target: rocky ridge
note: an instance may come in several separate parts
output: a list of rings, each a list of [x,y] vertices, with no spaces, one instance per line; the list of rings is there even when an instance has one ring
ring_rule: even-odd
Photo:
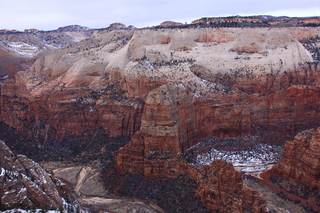
[[[283,154],[279,163],[274,166],[268,171],[256,175],[255,177],[251,176],[246,176],[246,183],[251,187],[261,191],[269,202],[274,204],[281,200],[283,202],[290,201],[285,204],[292,202],[295,203],[285,207],[293,212],[318,212],[320,209],[319,203],[320,199],[319,193],[319,149],[317,148],[319,144],[319,134],[320,128],[316,128],[312,129],[306,130],[297,134],[292,141],[286,141]],[[297,210],[293,205],[297,205],[304,209]],[[273,204],[269,207],[273,208],[274,208]],[[273,193],[270,197],[270,192]],[[283,205],[280,201],[280,206]]]
[[[315,26],[319,26],[320,22],[320,17],[292,17],[280,16],[260,15],[255,16],[240,16],[218,17],[206,17],[196,20],[192,21],[192,24],[204,24],[209,26],[212,25],[217,25],[223,27],[231,26],[235,26],[244,27],[244,26],[259,27],[273,26],[280,27],[298,27]]]
[[[273,168],[271,172],[276,174],[285,178],[290,178],[303,183],[311,188],[317,188],[320,192],[320,182],[319,178],[320,168],[320,147],[320,128],[317,128],[304,131],[296,135],[293,141],[288,141],[286,142],[283,154],[281,160],[277,166]]]
[[[194,108],[187,99],[192,97],[183,85],[175,84],[161,86],[149,93],[145,106],[145,110],[142,116],[142,122],[140,131],[136,132],[131,141],[125,147],[121,148],[115,153],[116,167],[119,171],[137,174],[142,174],[147,177],[160,178],[177,178],[178,176],[187,174],[196,181],[197,185],[196,191],[202,202],[208,209],[220,212],[250,211],[257,212],[265,212],[265,201],[255,192],[247,188],[243,187],[241,175],[238,171],[235,171],[232,165],[220,160],[213,161],[210,166],[204,166],[198,170],[190,165],[182,158],[182,154],[190,147],[196,143],[197,128],[193,126],[195,118]]]
[[[76,201],[67,185],[58,179],[49,174],[36,163],[23,155],[16,155],[9,149],[3,141],[0,141],[1,172],[0,177],[1,188],[0,190],[1,200],[0,204],[1,210],[16,208],[29,209],[33,209],[37,208],[42,209],[47,209],[62,210],[70,205],[65,200]],[[80,208],[75,205],[74,209]]]
[[[219,212],[267,212],[266,207],[265,201],[259,193],[255,191],[243,186],[242,177],[240,173],[234,170],[232,164],[221,160],[215,160],[209,165],[205,165],[199,169],[199,172],[196,177],[196,180],[198,184],[198,188],[197,192],[201,198],[202,202],[208,209]]]
[[[94,30],[90,30],[86,28],[78,26],[67,26],[69,27],[60,28],[56,30],[50,31],[41,31],[33,29],[27,30],[24,32],[0,31],[0,76],[4,76],[8,75],[11,79],[18,71],[22,71],[30,68],[34,61],[38,58],[53,50],[63,48],[71,45],[79,41],[86,39],[90,37],[94,34]]]

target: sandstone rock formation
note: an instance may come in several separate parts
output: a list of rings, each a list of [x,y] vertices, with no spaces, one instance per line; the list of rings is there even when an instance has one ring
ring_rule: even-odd
[[[307,185],[312,188],[317,188],[320,192],[320,181],[319,177],[320,169],[320,128],[306,130],[296,135],[293,141],[288,141],[286,142],[282,157],[280,163],[274,168],[270,171],[285,178],[290,178],[303,183]]]
[[[197,193],[203,204],[210,210],[221,212],[244,212],[248,210],[254,212],[265,212],[265,204],[263,199],[255,192],[243,186],[242,181],[241,174],[233,169],[232,164],[217,160],[213,162],[211,166],[205,166],[199,169],[199,170],[189,165],[183,160],[182,155],[186,150],[197,142],[198,133],[195,124],[195,107],[189,99],[192,98],[190,92],[182,84],[171,84],[164,85],[150,92],[145,104],[140,131],[136,132],[131,141],[124,147],[119,149],[115,154],[116,166],[120,171],[138,174],[142,174],[147,177],[160,178],[176,178],[180,175],[187,174],[197,182]]]
[[[0,76],[4,76],[9,75],[10,79],[19,71],[23,71],[30,68],[36,59],[55,49],[66,47],[75,43],[81,40],[91,37],[94,33],[94,31],[80,26],[68,26],[66,27],[62,27],[56,30],[52,31],[40,31],[33,29],[29,29],[24,32],[20,32],[4,31],[0,32]]]
[[[1,186],[0,191],[1,203],[0,201],[1,210],[16,208],[30,209],[34,208],[53,209],[63,209],[64,204],[60,193],[63,193],[63,183],[59,180],[50,175],[36,163],[29,159],[23,155],[16,155],[7,147],[3,141],[0,141],[0,153],[1,171],[0,180]]]
[[[170,164],[177,164],[176,159],[190,147],[196,143],[197,133],[194,110],[191,93],[181,84],[172,84],[168,85],[164,85],[150,92],[145,103],[140,131],[136,132],[131,142],[127,145],[118,151],[119,155],[116,155],[116,159],[117,165],[120,170],[127,169],[131,172],[143,173],[148,176],[168,176],[171,174],[175,177],[181,173],[177,167]],[[158,160],[161,161],[161,165],[158,165]],[[133,163],[135,166],[128,166]]]
[[[269,170],[259,175],[259,179],[255,180],[261,185],[277,195],[279,197],[285,200],[289,200],[302,207],[307,212],[316,212],[320,211],[320,197],[318,192],[320,188],[319,173],[319,138],[320,128],[311,129],[303,131],[296,135],[292,141],[286,141],[283,153],[280,162]]]
[[[198,131],[197,140],[210,136],[229,137],[251,134],[259,135],[262,141],[278,140],[282,137],[288,137],[317,123],[319,116],[316,112],[314,105],[318,100],[318,67],[312,63],[312,58],[298,40],[311,38],[319,34],[318,28],[299,29],[293,28],[256,29],[244,28],[200,28],[170,30],[145,29],[101,30],[93,37],[70,47],[51,52],[36,61],[31,69],[16,75],[14,86],[6,82],[2,88],[2,101],[1,120],[25,133],[28,126],[44,126],[42,135],[46,135],[45,131],[56,132],[60,135],[82,135],[86,130],[101,127],[113,136],[122,135],[132,136],[140,128],[142,112],[149,92],[165,84],[180,83],[189,91],[190,106],[194,104],[195,112],[192,126]],[[20,111],[11,106],[18,103],[25,106]],[[299,100],[297,94],[304,94]],[[85,125],[79,126],[79,121]],[[300,87],[295,85],[309,85]],[[17,88],[12,90],[7,88]]]
[[[197,192],[201,198],[202,201],[207,208],[214,211],[221,212],[266,212],[266,204],[264,200],[259,193],[255,191],[243,186],[242,178],[239,172],[234,170],[232,164],[221,160],[214,160],[211,165],[206,165],[199,169],[195,177],[198,187]]]
[[[241,174],[233,168],[232,164],[221,160],[214,160],[211,165],[206,165],[199,169],[197,169],[187,164],[181,159],[176,159],[176,163],[171,158],[170,171],[179,171],[180,175],[187,175],[196,182],[195,194],[200,198],[203,206],[207,208],[211,212],[251,212],[266,212],[266,203],[259,193],[244,186],[242,180]],[[161,160],[157,160],[158,166],[166,163],[160,163]],[[167,177],[173,177],[172,173]],[[129,171],[133,173],[138,171]],[[164,175],[165,174],[161,174],[163,179]]]
[[[23,63],[12,54],[11,54],[2,48],[0,46],[0,75],[3,79],[4,76],[9,76],[7,77],[13,78],[13,77],[19,70],[23,70],[24,69],[22,65]]]

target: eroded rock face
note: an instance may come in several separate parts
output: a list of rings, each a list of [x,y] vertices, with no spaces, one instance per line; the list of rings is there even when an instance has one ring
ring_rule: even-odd
[[[243,186],[242,177],[240,173],[233,168],[232,164],[221,160],[215,160],[209,165],[205,165],[198,170],[198,172],[193,174],[195,179],[198,184],[197,192],[201,198],[202,201],[207,208],[219,212],[248,212],[246,211],[255,212],[266,212],[266,204],[264,200],[259,193],[255,191]]]
[[[87,134],[92,135],[101,127],[112,137],[121,135],[130,136],[140,128],[142,110],[144,104],[142,100],[138,98],[128,97],[124,95],[125,91],[119,86],[119,82],[94,91],[82,88],[78,89],[70,89],[62,92],[50,93],[50,96],[43,96],[31,99],[16,96],[17,92],[16,93],[13,85],[6,81],[6,86],[2,87],[1,109],[1,120],[15,128],[22,134],[26,134],[41,138],[45,142],[51,138],[63,138],[71,136],[82,136]]]
[[[23,71],[30,68],[37,58],[42,56],[52,50],[62,48],[73,44],[81,40],[91,37],[95,31],[84,28],[79,27],[76,30],[75,26],[69,26],[64,28],[59,28],[58,30],[50,31],[40,31],[33,29],[27,30],[24,32],[16,32],[4,31],[0,32],[0,77],[8,75],[9,78],[13,78],[15,74],[19,71]]]
[[[195,118],[195,107],[192,105],[190,92],[182,85],[176,84],[172,84],[162,86],[150,92],[145,105],[144,112],[142,116],[142,124],[140,129],[126,146],[118,150],[115,155],[116,161],[116,167],[121,171],[137,174],[142,174],[147,177],[168,178],[176,178],[180,175],[187,174],[197,182],[197,193],[203,203],[208,209],[220,212],[244,212],[249,209],[253,212],[265,212],[265,204],[263,199],[255,192],[243,186],[241,174],[233,169],[232,164],[219,160],[214,161],[211,166],[207,165],[197,169],[189,165],[183,160],[181,155],[190,147],[196,143],[197,133]]]
[[[78,136],[92,132],[101,127],[112,136],[126,135],[131,137],[141,127],[142,113],[150,91],[168,84],[182,84],[189,93],[186,106],[194,106],[193,118],[188,121],[196,123],[181,126],[182,131],[190,131],[185,129],[191,127],[197,131],[197,140],[212,136],[225,137],[233,137],[247,135],[259,135],[262,141],[276,140],[280,141],[279,137],[288,137],[317,123],[319,116],[316,112],[318,96],[319,69],[310,54],[298,40],[309,39],[319,34],[319,28],[298,29],[294,28],[251,29],[247,28],[195,28],[191,29],[144,29],[102,30],[95,33],[93,37],[66,48],[53,51],[35,61],[31,69],[17,73],[14,83],[4,81],[1,90],[1,120],[10,126],[19,129],[23,134],[38,135],[44,139],[51,136],[58,137]],[[299,94],[309,94],[302,98],[297,98],[295,89],[296,85],[308,85],[308,87],[299,87]],[[281,122],[281,133],[277,132]],[[307,106],[316,110],[306,110]],[[158,108],[162,113],[167,110]],[[314,96],[313,100],[309,96]]]
[[[117,165],[120,170],[126,170],[129,168],[130,172],[137,173],[143,173],[148,176],[167,176],[171,174],[176,177],[182,172],[178,170],[179,165],[176,161],[187,149],[196,143],[197,135],[196,118],[191,94],[186,87],[181,84],[164,85],[150,92],[145,103],[140,131],[136,132],[129,144],[119,150],[116,155],[116,159]],[[167,159],[167,161],[162,160]]]
[[[265,201],[259,193],[244,186],[242,180],[241,174],[233,168],[232,164],[221,160],[214,160],[211,165],[206,165],[199,169],[189,165],[182,159],[158,159],[152,162],[152,166],[156,166],[155,171],[163,173],[158,174],[158,178],[179,178],[183,175],[186,175],[195,181],[195,185],[194,192],[196,197],[199,198],[203,206],[210,212],[266,212],[266,205]],[[138,174],[138,167],[133,167],[136,165],[130,165],[126,164],[126,171]],[[149,175],[148,178],[150,178],[150,174],[145,172],[144,175]],[[137,163],[137,159],[130,159],[134,161]],[[118,188],[126,187],[125,185],[123,186],[118,186]],[[144,160],[142,156],[140,160]],[[170,172],[175,170],[175,173]],[[149,166],[148,161],[146,164]],[[180,190],[178,187],[176,190]]]
[[[29,159],[23,155],[16,155],[7,147],[3,141],[0,141],[1,175],[0,173],[1,190],[0,188],[1,202],[1,209],[3,210],[13,208],[21,208],[26,209],[39,208],[56,209],[63,208],[63,201],[60,192],[62,192],[63,185],[61,181],[50,175],[36,163]]]
[[[5,50],[0,47],[0,74],[1,80],[7,76],[9,78],[13,78],[14,76],[19,70],[23,70],[22,61],[18,59],[12,54]]]
[[[282,157],[280,162],[277,166],[273,168],[272,172],[285,178],[290,178],[303,183],[313,188],[318,188],[320,191],[320,181],[319,177],[320,169],[320,128],[316,128],[318,129],[313,129],[304,131],[296,135],[293,141],[288,141],[286,142]]]

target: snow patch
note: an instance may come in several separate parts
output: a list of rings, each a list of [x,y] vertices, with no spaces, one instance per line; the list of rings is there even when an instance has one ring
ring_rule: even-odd
[[[38,50],[38,47],[33,45],[22,42],[9,42],[8,45],[12,50],[19,54],[27,56],[32,57],[36,55]]]
[[[196,167],[200,167],[206,164],[210,164],[216,159],[220,159],[233,164],[239,170],[245,172],[254,172],[265,171],[269,169],[268,165],[277,163],[280,160],[283,149],[283,146],[274,144],[254,143],[246,148],[245,149],[219,148],[219,142],[214,140],[210,142],[210,140],[209,141],[199,143],[195,146],[190,148],[188,151],[189,153],[191,149],[197,154],[187,156],[189,162]],[[197,150],[206,150],[208,151],[198,153]],[[210,147],[206,149],[205,147]]]
[[[1,167],[0,170],[1,168],[0,177],[1,177],[5,175],[6,171],[5,169]]]
[[[3,211],[3,213],[44,213],[42,212],[51,213],[60,213],[60,211],[56,210],[48,210],[46,211],[42,209],[29,210],[19,209],[13,209],[9,210]],[[64,210],[63,212],[65,212]]]
[[[0,76],[0,80],[4,80],[8,78],[9,76],[10,75],[6,75],[4,76]]]
[[[27,189],[23,187],[23,189],[22,187],[18,193],[17,192],[18,195],[26,192],[27,190]]]

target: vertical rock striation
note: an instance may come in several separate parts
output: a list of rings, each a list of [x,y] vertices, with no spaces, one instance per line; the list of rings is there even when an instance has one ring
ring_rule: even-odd
[[[117,167],[121,170],[127,170],[134,173],[142,173],[147,176],[173,176],[175,177],[181,173],[178,168],[177,160],[186,150],[197,142],[197,132],[195,111],[192,102],[192,96],[186,87],[181,84],[164,85],[150,92],[145,103],[140,130],[135,133],[130,143],[117,151],[116,156]]]
[[[282,157],[280,163],[270,171],[285,178],[290,178],[300,182],[312,188],[316,188],[320,191],[320,135],[320,128],[303,131],[296,135],[293,141],[288,141],[286,142]]]
[[[198,185],[197,193],[198,193],[203,203],[208,209],[217,211],[218,212],[250,212],[261,213],[266,212],[266,205],[265,201],[259,193],[255,191],[243,186],[242,177],[240,173],[233,168],[232,164],[221,160],[214,160],[211,165],[205,165],[198,170],[194,177]]]
[[[243,186],[241,174],[233,168],[232,164],[219,160],[214,161],[211,165],[206,165],[199,169],[197,169],[190,165],[182,158],[182,154],[189,148],[197,142],[198,133],[196,123],[196,111],[192,101],[193,97],[186,87],[180,84],[164,85],[150,92],[145,104],[140,131],[136,132],[129,144],[119,149],[115,154],[116,166],[120,171],[143,175],[149,178],[176,178],[180,175],[187,174],[196,181],[197,185],[196,193],[200,198],[204,206],[211,211],[226,212],[266,212],[265,207],[265,201],[258,193]]]

